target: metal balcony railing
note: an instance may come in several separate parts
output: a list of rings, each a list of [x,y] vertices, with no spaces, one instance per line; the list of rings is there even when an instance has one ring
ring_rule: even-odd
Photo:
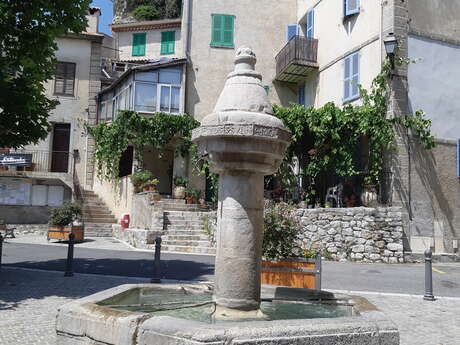
[[[47,173],[66,173],[73,174],[73,155],[71,152],[63,151],[28,150],[8,150],[2,149],[0,152],[0,174],[3,175],[19,175],[30,172]]]
[[[291,82],[298,82],[304,80],[309,71],[313,68],[318,68],[317,63],[318,40],[304,37],[305,36],[294,36],[280,51],[275,58],[276,62],[276,70],[277,80]]]

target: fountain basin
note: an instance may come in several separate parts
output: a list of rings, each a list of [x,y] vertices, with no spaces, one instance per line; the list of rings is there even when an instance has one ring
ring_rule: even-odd
[[[214,306],[212,299],[212,287],[207,284],[130,284],[109,289],[62,306],[59,310],[56,324],[58,345],[93,345],[98,344],[128,345],[177,344],[186,345],[210,344],[214,345],[245,344],[299,344],[370,345],[399,344],[399,334],[396,326],[364,298],[320,291],[270,286],[263,286],[261,292],[262,300],[261,309],[271,320],[256,321],[244,320],[244,322],[219,320],[215,322],[211,316]]]

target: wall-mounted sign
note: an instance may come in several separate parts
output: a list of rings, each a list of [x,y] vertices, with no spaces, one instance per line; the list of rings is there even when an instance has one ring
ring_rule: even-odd
[[[10,153],[8,154],[0,154],[0,166],[31,166],[32,162],[32,154],[26,154]]]

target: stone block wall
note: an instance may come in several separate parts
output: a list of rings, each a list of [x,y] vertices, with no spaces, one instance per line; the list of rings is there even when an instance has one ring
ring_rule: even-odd
[[[300,209],[296,210],[296,215],[299,219],[302,227],[298,241],[298,246],[305,249],[321,250],[333,259],[343,261],[398,263],[404,262],[403,247],[403,232],[402,209],[397,207],[383,208],[360,208]]]

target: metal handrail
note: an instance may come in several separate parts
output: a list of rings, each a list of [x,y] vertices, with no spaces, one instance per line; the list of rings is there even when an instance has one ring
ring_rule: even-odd
[[[9,152],[3,154],[27,154],[32,155],[30,166],[13,165],[0,165],[0,173],[5,174],[28,172],[37,172],[60,173],[66,173],[73,174],[74,168],[74,160],[73,153],[68,151],[60,151],[38,150],[16,149],[17,150],[10,149]],[[57,169],[52,163],[54,159],[59,160],[68,159],[67,166],[62,169]]]

